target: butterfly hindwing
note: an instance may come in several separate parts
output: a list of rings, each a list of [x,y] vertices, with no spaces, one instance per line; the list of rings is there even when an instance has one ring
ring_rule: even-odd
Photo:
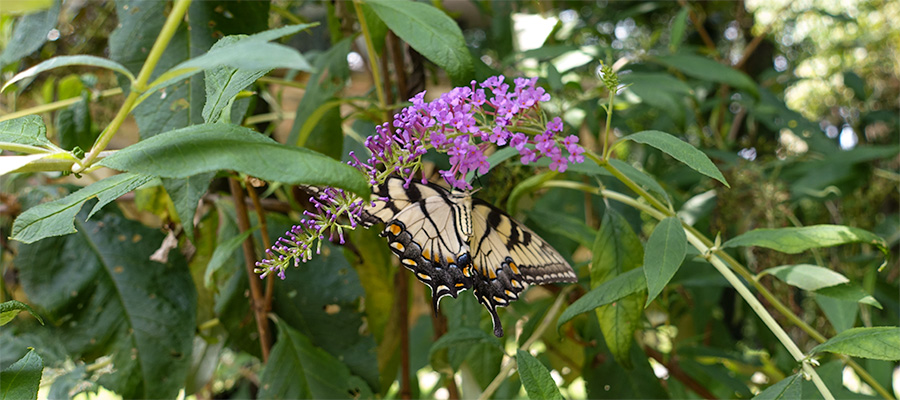
[[[445,296],[457,297],[459,292],[471,287],[475,274],[469,261],[468,235],[456,228],[460,219],[468,219],[466,207],[453,201],[446,190],[414,183],[408,187],[414,190],[403,197],[408,204],[397,212],[388,212],[392,207],[386,206],[377,211],[385,216],[391,215],[382,234],[387,237],[392,251],[400,258],[401,264],[412,271],[418,279],[432,289],[433,306],[436,311],[440,299]],[[402,187],[403,179],[397,179],[393,183]],[[420,198],[420,193],[427,193],[431,196]],[[393,184],[390,180],[387,185]]]
[[[481,200],[473,199],[472,217],[473,235],[470,243],[474,266],[481,279],[476,281],[474,288],[475,297],[488,309],[492,317],[495,335],[502,336],[503,332],[496,309],[515,301],[528,284],[543,284],[557,282],[577,282],[577,277],[569,264],[556,250],[528,228],[516,221],[500,210]]]

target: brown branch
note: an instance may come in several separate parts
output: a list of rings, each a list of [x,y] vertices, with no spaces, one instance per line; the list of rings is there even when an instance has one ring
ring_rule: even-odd
[[[257,215],[262,241],[263,248],[268,249],[271,247],[272,243],[267,228],[267,223],[265,215],[265,210],[262,206],[258,195],[255,188],[251,183],[255,178],[248,177],[246,181],[248,190],[247,191],[254,207],[254,209]],[[267,312],[271,310],[272,306],[272,300],[274,285],[274,275],[269,273],[267,277],[263,309]]]
[[[409,297],[409,284],[408,277],[402,268],[397,270],[395,277],[395,287],[397,295],[396,301],[399,317],[401,361],[401,382],[400,386],[399,397],[406,400],[411,399],[410,369],[409,338],[409,311],[408,307]]]
[[[676,358],[672,357],[668,362],[664,360],[663,355],[657,351],[649,347],[644,347],[645,353],[664,366],[668,371],[668,373],[697,394],[705,399],[718,399],[711,392],[681,369],[679,365],[676,362]]]
[[[268,323],[261,286],[258,277],[254,272],[256,259],[252,234],[242,244],[246,269],[251,296],[251,308],[254,314],[257,324],[260,341],[263,363],[268,360],[271,344],[269,334]],[[241,232],[247,232],[250,228],[250,224],[245,201],[243,191],[237,179],[233,178],[229,178],[229,184],[231,193],[234,200],[238,226]]]
[[[403,100],[407,99],[413,95],[409,91],[407,83],[407,76],[403,54],[402,50],[402,46],[399,40],[393,32],[389,31],[386,38],[386,44],[389,48],[393,63],[396,77],[399,96],[403,98]]]

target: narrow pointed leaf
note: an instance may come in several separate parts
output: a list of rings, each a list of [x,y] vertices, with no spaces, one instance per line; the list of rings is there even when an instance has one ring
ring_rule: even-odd
[[[730,247],[753,246],[763,247],[790,254],[795,254],[813,248],[828,247],[851,243],[866,243],[878,247],[887,256],[888,250],[884,239],[868,231],[862,229],[839,225],[814,225],[814,226],[771,229],[758,229],[745,233],[726,242],[720,247],[725,248]]]
[[[801,264],[797,265],[788,265],[770,268],[762,272],[764,274],[770,274],[787,283],[802,289],[812,291],[849,282],[847,278],[841,274],[830,269],[808,264]]]
[[[670,217],[661,221],[650,236],[645,247],[644,262],[644,272],[647,280],[648,294],[646,305],[650,304],[661,292],[677,271],[684,259],[687,247],[686,236],[678,218]]]
[[[104,159],[99,164],[117,170],[135,172],[168,178],[184,178],[201,173],[222,170],[233,170],[266,180],[294,184],[323,185],[343,188],[363,196],[369,196],[370,189],[364,175],[352,167],[311,150],[286,146],[247,128],[229,124],[201,124],[160,134],[127,147]]]
[[[601,284],[586,294],[566,308],[557,321],[557,329],[570,320],[579,314],[590,311],[603,305],[610,304],[624,297],[646,288],[646,281],[644,275],[643,268],[639,267],[617,276]]]
[[[635,133],[625,137],[625,139],[652,146],[680,161],[695,170],[702,174],[717,180],[724,184],[727,187],[731,187],[719,170],[705,154],[691,145],[665,132],[653,130],[649,130]]]
[[[900,360],[900,327],[874,327],[870,328],[854,328],[844,331],[812,349],[811,353],[829,352],[864,358],[894,361]]]
[[[549,370],[538,360],[527,351],[517,350],[516,360],[518,368],[519,376],[526,391],[530,399],[564,399],[550,374]]]
[[[607,208],[602,220],[593,245],[593,257],[591,271],[591,287],[595,288],[605,282],[628,271],[640,267],[642,263],[643,249],[639,238],[623,216],[612,208]],[[598,307],[596,312],[604,340],[618,363],[630,370],[632,366],[630,354],[634,333],[638,327],[643,310],[645,293],[639,292],[625,297],[614,303]]]
[[[109,69],[122,74],[132,81],[136,78],[123,65],[111,60],[99,57],[87,55],[74,55],[72,56],[63,56],[55,57],[40,63],[16,75],[4,84],[0,91],[1,92],[14,83],[24,79],[33,77],[43,72],[60,67],[77,65],[84,66],[91,66]]]
[[[883,307],[874,297],[870,295],[861,287],[852,283],[846,283],[838,285],[822,288],[815,291],[816,294],[829,297],[840,300],[856,302],[873,306],[880,309]]]
[[[708,81],[726,84],[746,91],[755,97],[759,97],[759,90],[756,84],[749,76],[742,72],[706,57],[689,54],[676,54],[657,58],[655,60],[663,64],[674,68],[680,71],[686,75],[702,81]]]
[[[60,199],[46,203],[40,204],[27,210],[18,217],[13,224],[11,239],[26,243],[31,243],[47,237],[63,235],[76,232],[75,225],[73,221],[85,202],[95,197],[100,200],[92,207],[91,216],[104,206],[124,194],[133,190],[150,181],[152,177],[139,174],[126,173],[113,176],[94,183]]]

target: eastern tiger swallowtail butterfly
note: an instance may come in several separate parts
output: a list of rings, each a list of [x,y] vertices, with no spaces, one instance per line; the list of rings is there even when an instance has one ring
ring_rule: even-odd
[[[384,183],[373,188],[372,202],[363,211],[362,222],[365,227],[384,222],[385,228],[381,235],[387,237],[392,252],[400,258],[401,264],[413,272],[417,278],[432,289],[433,309],[437,310],[440,299],[448,295],[456,298],[461,291],[472,288],[475,296],[491,315],[495,335],[502,338],[503,330],[496,308],[504,306],[515,300],[528,284],[544,284],[556,282],[577,282],[577,277],[570,265],[558,252],[532,231],[492,205],[462,192],[450,191],[431,183],[423,184],[412,182],[405,188],[405,179],[391,176]]]

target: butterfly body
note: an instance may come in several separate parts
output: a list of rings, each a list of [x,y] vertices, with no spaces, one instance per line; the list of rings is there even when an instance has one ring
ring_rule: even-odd
[[[373,188],[372,202],[364,211],[362,223],[368,226],[378,223],[386,224],[382,235],[387,238],[392,252],[400,258],[400,263],[413,272],[416,278],[431,288],[434,308],[438,308],[440,299],[446,296],[457,297],[460,292],[472,288],[476,298],[491,313],[495,336],[502,337],[503,331],[496,309],[516,300],[529,284],[578,281],[576,275],[565,259],[548,244],[526,227],[491,205],[464,192],[451,192],[437,185],[412,183],[404,187],[405,180],[397,177],[389,177],[386,182]]]

